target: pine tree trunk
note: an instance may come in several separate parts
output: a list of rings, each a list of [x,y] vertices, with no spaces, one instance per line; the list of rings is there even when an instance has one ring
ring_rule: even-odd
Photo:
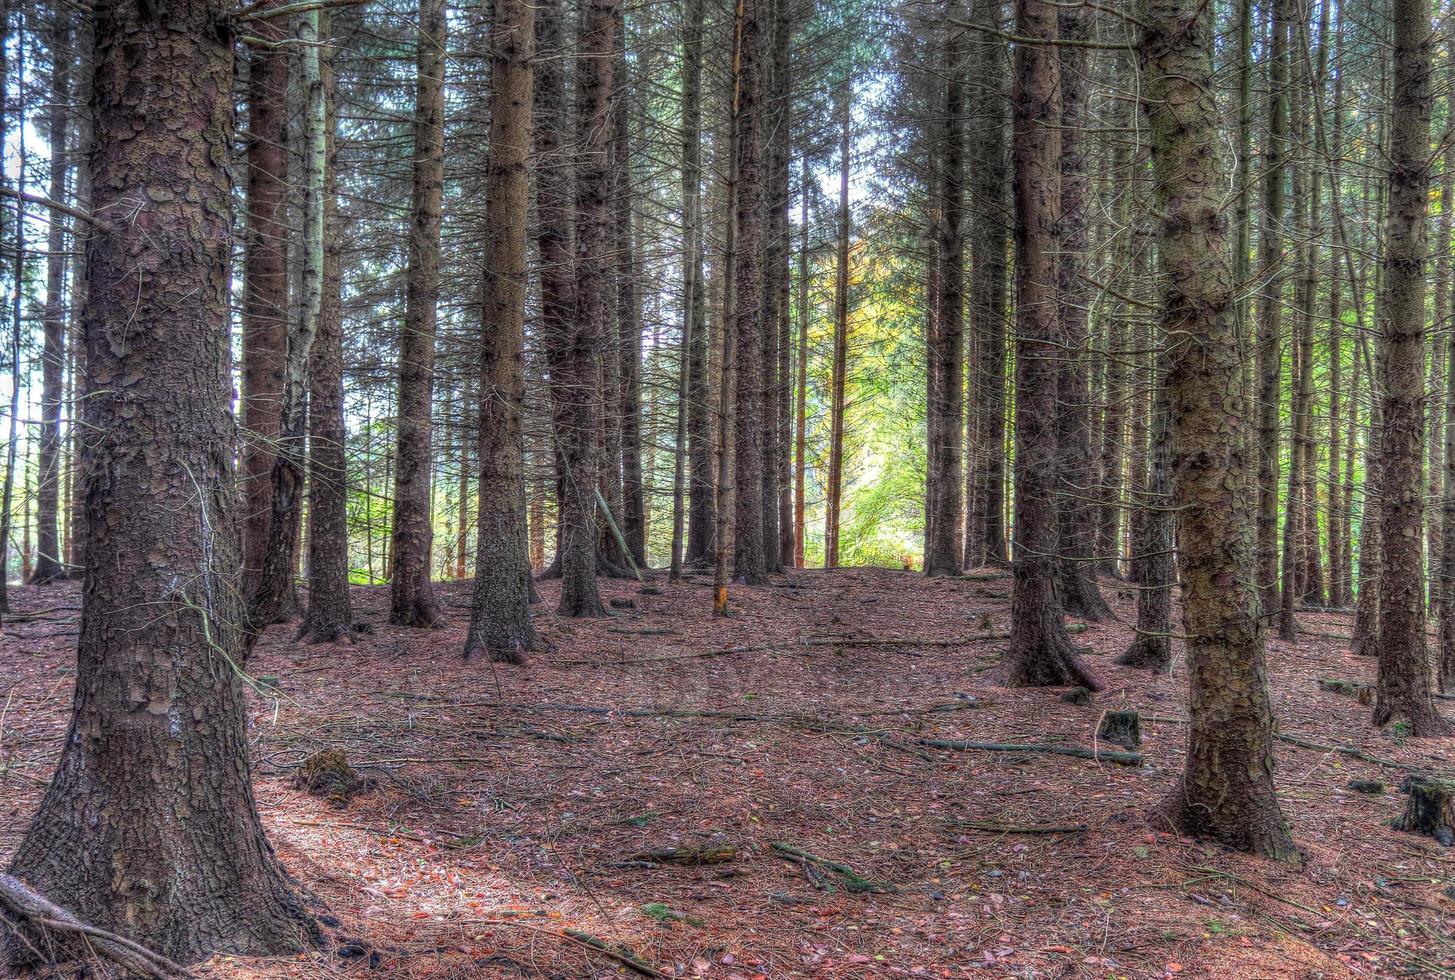
[[[1087,200],[1090,190],[1086,167],[1083,130],[1090,91],[1085,49],[1075,46],[1091,37],[1090,10],[1062,8],[1059,13],[1060,32],[1069,43],[1059,48],[1061,89],[1060,98],[1060,200],[1058,228],[1060,244],[1056,261],[1056,300],[1062,347],[1058,380],[1056,446],[1060,496],[1056,503],[1060,549],[1056,572],[1061,602],[1068,613],[1097,623],[1112,616],[1095,580],[1095,513],[1093,506],[1091,427],[1089,418],[1090,392],[1087,369],[1089,295],[1083,277],[1088,245]]]
[[[81,471],[83,429],[74,423],[89,392],[89,371],[85,361],[85,344],[83,332],[79,327],[81,311],[86,302],[87,250],[92,228],[79,221],[73,230],[70,288],[70,307],[69,356],[72,373],[72,423],[69,434],[70,479],[71,489],[67,518],[67,562],[70,578],[81,578],[86,535],[84,494],[80,491],[85,479]],[[94,17],[89,13],[79,19],[74,42],[75,72],[73,128],[75,133],[72,201],[78,210],[89,214],[92,207],[90,158],[93,132],[91,102],[94,50]]]
[[[233,210],[228,165],[232,136],[233,51],[217,28],[228,12],[217,0],[175,0],[162,18],[140,4],[102,4],[96,8],[94,202],[96,213],[134,216],[90,240],[84,329],[94,390],[85,403],[85,493],[90,529],[72,721],[56,773],[11,865],[11,872],[91,925],[120,933],[180,962],[193,963],[215,953],[275,955],[294,953],[320,940],[304,902],[268,844],[254,806],[243,688],[235,673],[245,654],[232,474],[228,302]],[[155,128],[146,123],[181,111],[197,125]],[[147,323],[119,345],[116,324]]]
[[[1142,581],[1137,593],[1136,634],[1128,648],[1116,662],[1123,665],[1163,672],[1172,668],[1171,619],[1173,588],[1176,583],[1172,457],[1170,434],[1170,391],[1167,374],[1168,348],[1164,345],[1156,372],[1150,424],[1150,461],[1147,494],[1137,503],[1144,511],[1144,536],[1141,542]]]
[[[942,55],[944,78],[943,120],[938,133],[937,172],[932,170],[929,179],[939,181],[940,220],[936,222],[938,271],[934,335],[928,349],[932,379],[929,418],[929,470],[935,477],[929,484],[929,522],[924,571],[930,575],[954,575],[963,570],[961,515],[964,409],[964,237],[963,233],[964,191],[964,64],[969,50],[965,29],[952,25],[946,27]],[[946,0],[946,24],[957,19],[957,0]]]
[[[1243,491],[1247,478],[1247,415],[1230,270],[1226,261],[1227,220],[1223,197],[1228,180],[1212,70],[1213,26],[1211,15],[1197,0],[1147,0],[1141,12],[1143,32],[1140,48],[1143,108],[1148,121],[1162,223],[1160,258],[1166,281],[1162,322],[1169,353],[1169,395],[1180,565],[1190,687],[1190,728],[1185,772],[1169,803],[1174,818],[1189,833],[1263,856],[1292,861],[1298,857],[1278,804],[1273,778],[1272,723],[1256,590],[1246,577],[1252,562],[1253,501]]]
[[[1258,393],[1258,507],[1256,579],[1260,587],[1261,615],[1270,615],[1279,605],[1278,521],[1280,453],[1278,441],[1281,398],[1283,249],[1282,234],[1285,206],[1284,174],[1288,155],[1287,103],[1290,24],[1296,12],[1296,0],[1273,0],[1268,74],[1270,87],[1268,132],[1264,150],[1264,210],[1260,241],[1260,273],[1265,282],[1259,298],[1257,341]]]
[[[1007,125],[1002,45],[995,37],[976,31],[969,41],[971,64],[968,99],[974,136],[970,141],[970,221],[971,273],[969,287],[970,331],[977,354],[974,364],[974,420],[975,444],[971,451],[975,490],[966,504],[969,513],[965,562],[971,567],[1004,562],[1008,559],[1005,535],[1006,336],[1005,331],[1008,221],[1006,155],[1003,143]],[[1001,5],[987,0],[972,0],[974,22],[981,27],[998,25]]]
[[[595,497],[603,473],[597,462],[601,427],[601,363],[611,361],[602,349],[608,310],[606,306],[608,207],[610,192],[609,152],[612,130],[610,122],[615,62],[613,55],[619,0],[586,0],[582,12],[575,81],[577,132],[575,195],[576,236],[574,247],[574,303],[558,365],[553,374],[553,394],[558,400],[558,437],[566,472],[562,509],[562,587],[558,610],[561,615],[576,617],[607,615],[596,588],[598,538]],[[536,128],[550,124],[550,118],[537,121]],[[606,470],[617,462],[608,454]]]
[[[839,108],[841,118],[839,208],[834,303],[834,325],[830,391],[830,440],[826,492],[825,568],[835,568],[839,563],[839,552],[842,503],[846,379],[847,367],[850,214],[849,194],[852,80],[845,77]]]
[[[247,94],[246,187],[242,337],[242,422],[245,438],[242,460],[244,589],[254,591],[262,571],[268,545],[272,511],[272,471],[281,429],[282,401],[289,315],[287,186],[288,182],[287,95],[289,80],[289,54],[282,44],[284,19],[268,18],[249,28],[262,42],[250,48]]]
[[[1056,216],[1058,208],[1061,140],[1056,103],[1062,82],[1055,48],[1045,42],[1057,39],[1057,9],[1045,0],[1017,0],[1017,34],[1034,40],[1015,49],[1012,168],[1016,219],[1015,254],[1016,280],[1015,551],[1009,648],[1005,660],[1006,682],[1012,686],[1082,685],[1099,691],[1103,683],[1079,657],[1064,627],[1054,581],[1059,552],[1057,508],[1057,382],[1063,351],[1054,300],[1056,277]]]
[[[1374,721],[1378,726],[1403,718],[1415,735],[1432,735],[1444,730],[1431,695],[1431,667],[1425,639],[1426,612],[1422,553],[1425,365],[1425,262],[1427,247],[1426,218],[1429,183],[1428,150],[1431,110],[1431,22],[1428,8],[1417,0],[1393,0],[1394,88],[1388,114],[1391,119],[1381,335],[1385,345],[1384,392],[1379,477],[1382,553],[1378,645],[1378,679]]]
[[[66,349],[65,276],[65,226],[59,211],[49,213],[46,267],[47,296],[43,316],[42,386],[37,501],[37,560],[30,578],[31,585],[49,584],[65,577],[59,536],[60,480],[60,430]],[[51,155],[48,195],[52,201],[64,201],[69,154],[67,150],[70,92],[69,19],[58,15],[51,39],[52,62],[47,140]]]
[[[809,196],[810,190],[808,165],[806,156],[802,166],[800,185],[800,238],[798,251],[797,314],[796,397],[794,418],[793,567],[805,568],[806,500],[806,450],[808,367],[810,355],[808,337],[811,311],[809,300]]]
[[[765,242],[763,223],[764,92],[760,0],[739,0],[739,45],[735,100],[737,105],[735,228],[733,316],[727,326],[734,334],[736,392],[733,437],[735,441],[734,494],[735,498],[733,580],[752,586],[766,582],[766,560],[763,531],[765,411],[764,370],[763,250]]]
[[[399,351],[396,467],[394,486],[390,623],[423,628],[443,625],[444,618],[432,590],[432,403],[439,282],[441,216],[444,169],[444,89],[447,18],[445,0],[420,0],[413,144],[413,179],[405,312]]]
[[[688,444],[690,437],[700,442],[700,433],[692,433],[692,419],[698,394],[694,387],[694,359],[700,356],[702,337],[697,315],[702,272],[699,230],[701,219],[701,118],[702,0],[682,0],[681,115],[681,192],[683,223],[683,272],[682,315],[673,493],[673,530],[669,575],[675,581],[680,577],[684,554],[686,528]],[[711,481],[706,479],[706,487],[694,481],[691,496],[695,503],[699,491],[711,495]],[[698,476],[699,464],[694,460],[693,473]],[[699,381],[704,366],[696,365]]]
[[[482,295],[480,408],[478,437],[479,479],[476,566],[471,618],[464,656],[486,655],[498,662],[522,664],[525,652],[541,646],[528,611],[531,599],[522,417],[525,399],[524,356],[527,271],[526,259],[533,83],[534,8],[528,0],[496,0],[492,9],[490,56],[490,147],[485,193],[486,247]]]
[[[311,354],[308,407],[309,432],[308,527],[308,600],[299,635],[311,642],[336,642],[351,637],[353,618],[351,602],[348,530],[347,434],[344,409],[342,313],[342,247],[338,214],[336,76],[333,66],[334,48],[324,48],[322,66],[326,103],[326,170],[324,194],[323,281],[317,333]],[[356,7],[343,16],[357,17]],[[325,22],[323,37],[331,36]]]
[[[646,511],[643,480],[641,355],[642,351],[642,321],[638,288],[639,269],[633,228],[634,196],[630,135],[631,83],[628,76],[623,23],[619,17],[616,68],[619,81],[615,88],[613,115],[614,135],[612,147],[613,193],[613,247],[617,268],[616,322],[620,375],[620,397],[614,409],[620,420],[622,489],[621,526],[631,558],[640,568],[646,565]]]

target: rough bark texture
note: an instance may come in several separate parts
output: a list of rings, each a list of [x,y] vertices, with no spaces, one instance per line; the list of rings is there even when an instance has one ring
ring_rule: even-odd
[[[1163,335],[1170,347],[1168,387],[1190,697],[1189,741],[1184,775],[1168,804],[1173,817],[1188,832],[1242,850],[1286,861],[1298,856],[1277,800],[1273,776],[1272,727],[1262,635],[1255,590],[1248,576],[1253,557],[1253,502],[1243,489],[1247,484],[1247,416],[1230,270],[1226,257],[1227,219],[1223,197],[1229,181],[1213,81],[1211,16],[1197,0],[1147,0],[1142,9],[1143,33],[1140,48],[1143,108],[1149,125],[1162,221],[1160,254],[1164,281]]]
[[[1173,489],[1172,484],[1172,449],[1170,440],[1169,391],[1166,382],[1166,352],[1164,348],[1158,374],[1150,422],[1150,470],[1146,496],[1139,503],[1145,512],[1142,545],[1142,579],[1137,594],[1136,636],[1117,663],[1124,665],[1168,672],[1172,668],[1171,611],[1175,581]]]
[[[1437,734],[1443,727],[1432,698],[1431,669],[1425,638],[1426,617],[1422,546],[1426,312],[1424,266],[1426,258],[1431,98],[1431,24],[1428,8],[1416,0],[1393,0],[1394,54],[1394,86],[1389,113],[1391,121],[1381,334],[1385,345],[1383,416],[1379,474],[1381,505],[1382,577],[1380,588],[1377,695],[1373,718],[1377,726],[1404,719],[1416,735]]]
[[[1008,223],[1006,153],[1003,143],[1006,126],[1003,45],[991,35],[972,31],[970,42],[973,63],[968,98],[974,136],[971,140],[971,217],[970,224],[971,276],[969,286],[970,335],[974,343],[974,445],[971,452],[974,490],[966,504],[969,513],[965,559],[970,567],[1007,561],[1004,523],[1005,489],[1006,336],[1005,332]],[[999,20],[999,6],[986,0],[973,0],[975,23],[993,27]]]
[[[619,419],[621,434],[621,507],[618,516],[629,554],[638,567],[646,565],[647,514],[643,478],[642,393],[642,314],[638,280],[640,272],[636,248],[633,199],[634,191],[631,137],[631,90],[626,53],[624,14],[617,17],[616,71],[618,82],[614,87],[612,162],[613,198],[613,251],[615,256],[617,348],[620,378],[619,395],[613,411]]]
[[[669,572],[674,580],[680,576],[686,539],[689,439],[695,450],[702,433],[693,429],[694,414],[701,410],[693,379],[702,375],[706,365],[697,362],[702,353],[703,331],[698,315],[701,303],[702,267],[699,228],[701,221],[701,126],[702,0],[684,0],[682,7],[681,114],[681,192],[683,223],[683,271],[682,315],[673,498],[673,531]],[[711,479],[695,455],[692,459],[693,484],[690,497],[695,506],[699,490],[711,495]],[[696,482],[699,475],[707,481],[705,487]],[[706,532],[700,529],[693,536],[694,541]]]
[[[1297,0],[1273,0],[1268,77],[1270,90],[1268,132],[1264,149],[1264,210],[1260,241],[1260,272],[1265,282],[1259,301],[1257,339],[1258,394],[1257,547],[1256,573],[1263,616],[1278,608],[1279,584],[1278,545],[1279,420],[1281,393],[1283,282],[1282,263],[1288,116],[1287,107],[1289,32]]]
[[[563,581],[558,611],[565,616],[606,616],[596,587],[597,549],[596,493],[600,474],[597,458],[600,405],[600,364],[605,322],[606,249],[610,182],[609,153],[611,132],[610,115],[614,73],[613,43],[619,0],[587,0],[583,6],[575,85],[578,141],[576,163],[575,212],[578,224],[574,247],[574,306],[551,389],[558,400],[558,441],[565,468],[561,518],[563,537],[561,547]]]
[[[30,577],[31,584],[47,584],[65,578],[59,535],[60,475],[60,429],[65,351],[65,227],[61,213],[53,210],[49,216],[46,265],[47,297],[43,313],[42,383],[36,503],[37,539],[35,566]],[[50,100],[47,139],[51,152],[48,197],[55,202],[65,200],[70,89],[68,48],[70,35],[68,18],[57,14],[51,41],[53,60],[50,82]]]
[[[1091,27],[1089,8],[1060,9],[1059,28],[1068,45],[1060,47],[1060,173],[1059,246],[1056,262],[1056,300],[1062,347],[1057,385],[1057,466],[1060,495],[1056,504],[1060,546],[1056,581],[1062,603],[1068,613],[1094,622],[1109,619],[1112,614],[1099,589],[1095,575],[1096,512],[1093,482],[1088,361],[1090,341],[1088,325],[1090,298],[1083,278],[1089,244],[1087,200],[1090,190],[1083,131],[1090,88],[1085,49],[1075,45],[1090,38]]]
[[[272,465],[281,428],[282,397],[289,305],[286,190],[288,178],[287,120],[288,52],[281,46],[259,44],[249,48],[246,150],[246,227],[244,245],[242,420],[245,441],[242,458],[244,588],[253,589],[264,563],[272,514]],[[283,20],[270,17],[249,30],[267,43],[284,37]]]
[[[929,178],[940,180],[940,217],[936,223],[938,267],[937,325],[928,352],[934,382],[930,399],[929,451],[928,518],[925,570],[928,575],[955,575],[963,569],[961,520],[964,410],[964,219],[965,132],[963,127],[964,71],[968,42],[966,29],[950,26],[946,31],[942,54],[945,82],[942,125],[939,133],[938,172]],[[948,0],[947,21],[956,18],[958,3]]]
[[[487,232],[481,330],[478,529],[472,615],[465,650],[466,657],[485,653],[498,662],[521,663],[525,652],[540,646],[530,615],[530,565],[527,527],[522,418],[525,396],[524,367],[527,232],[533,74],[534,7],[525,0],[495,0],[491,33],[490,153],[486,181],[485,222]]]
[[[1015,547],[1010,643],[1005,662],[1008,684],[1019,686],[1081,685],[1099,691],[1102,681],[1082,662],[1065,630],[1054,583],[1058,552],[1058,528],[1055,499],[1057,462],[1056,408],[1058,367],[1062,354],[1054,298],[1056,275],[1055,249],[1061,140],[1056,124],[1060,81],[1056,52],[1050,45],[1031,43],[1016,48],[1013,108],[1013,164],[1016,225],[1016,377]],[[1056,8],[1042,0],[1017,0],[1017,34],[1049,41],[1057,37]]]
[[[311,918],[264,836],[252,794],[242,686],[236,675],[245,652],[230,449],[228,307],[232,204],[227,165],[232,135],[233,56],[225,5],[214,0],[175,0],[162,19],[142,4],[100,4],[96,9],[94,201],[99,212],[132,214],[132,219],[90,242],[88,297],[83,323],[94,392],[85,402],[85,492],[90,523],[73,715],[58,768],[12,864],[11,872],[86,922],[124,935],[181,962],[195,962],[215,952],[282,955],[318,940]],[[185,128],[161,125],[177,117],[194,122]]]
[[[735,223],[736,245],[733,256],[735,297],[729,329],[734,330],[736,399],[734,419],[735,463],[733,476],[735,509],[733,578],[749,586],[764,583],[767,567],[763,532],[765,419],[762,256],[764,242],[763,177],[764,117],[761,0],[740,0],[741,10],[738,60]]]
[[[323,49],[323,70],[328,117],[326,127],[326,173],[324,193],[323,281],[318,327],[310,359],[308,412],[309,438],[308,600],[299,635],[310,642],[331,642],[349,638],[353,625],[349,576],[346,438],[344,415],[342,311],[342,252],[337,201],[335,94],[338,82],[332,65],[333,47]],[[326,26],[322,36],[330,36]]]
[[[427,628],[441,624],[444,618],[433,594],[431,496],[432,450],[432,397],[439,284],[441,214],[444,168],[444,93],[446,21],[446,0],[420,0],[414,133],[413,181],[405,312],[399,350],[396,471],[394,487],[390,623]]]
[[[830,386],[830,439],[827,481],[826,485],[825,568],[832,568],[838,565],[842,502],[845,398],[848,344],[850,207],[849,198],[852,80],[845,78],[840,106],[841,118],[839,199],[834,304],[834,324]]]

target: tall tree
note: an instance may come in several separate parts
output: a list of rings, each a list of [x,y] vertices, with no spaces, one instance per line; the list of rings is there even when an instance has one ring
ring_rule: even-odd
[[[1084,280],[1089,237],[1087,200],[1091,186],[1087,172],[1085,126],[1090,89],[1085,44],[1091,37],[1091,7],[1062,8],[1058,12],[1060,34],[1067,43],[1058,48],[1060,64],[1060,197],[1057,223],[1060,245],[1056,259],[1056,299],[1062,348],[1057,386],[1057,461],[1060,495],[1056,503],[1060,545],[1056,579],[1062,604],[1068,612],[1094,622],[1111,618],[1111,611],[1101,594],[1095,578],[1096,511],[1093,482],[1088,365],[1090,295]]]
[[[58,210],[49,214],[46,266],[46,299],[43,315],[43,332],[40,446],[38,455],[37,522],[37,554],[31,584],[49,584],[65,577],[59,530],[60,490],[61,420],[66,349],[65,226]],[[51,63],[47,134],[47,142],[50,149],[48,197],[57,202],[65,200],[66,175],[69,164],[68,141],[70,89],[70,15],[56,12],[50,39]]]
[[[1015,534],[1010,646],[1006,660],[1006,681],[1013,686],[1080,685],[1099,690],[1103,683],[1079,657],[1064,627],[1054,581],[1059,553],[1057,507],[1057,380],[1063,351],[1053,298],[1056,281],[1056,215],[1058,210],[1061,134],[1057,125],[1061,78],[1054,42],[1058,36],[1056,8],[1045,0],[1016,0],[1017,34],[1032,40],[1016,49],[1013,106],[1012,165],[1016,221],[1015,240],[1016,291]]]
[[[764,359],[763,249],[766,241],[763,203],[764,181],[764,145],[763,28],[759,6],[764,0],[739,0],[740,9],[736,88],[735,237],[733,318],[726,324],[734,333],[736,398],[733,436],[736,442],[734,472],[734,579],[752,585],[764,583],[767,567],[764,536],[764,445],[767,435],[765,422]]]
[[[85,491],[90,527],[72,719],[55,775],[11,865],[12,872],[85,920],[189,964],[216,953],[279,954],[297,951],[320,939],[304,901],[269,847],[254,805],[243,689],[236,673],[246,654],[231,466],[230,363],[228,297],[233,205],[229,171],[234,60],[225,4],[212,0],[176,0],[163,13],[145,4],[99,3],[96,15],[94,213],[130,216],[91,238],[83,326],[94,389],[85,402]],[[150,123],[180,114],[197,125],[158,128]]]
[[[486,180],[485,224],[487,235],[481,326],[481,365],[477,547],[472,616],[465,649],[466,658],[482,653],[499,662],[521,663],[525,652],[540,646],[529,612],[531,594],[526,511],[522,415],[525,398],[524,360],[527,271],[526,257],[533,74],[534,8],[528,0],[496,0],[492,10],[491,53],[490,155]]]
[[[1378,676],[1374,723],[1380,726],[1401,718],[1415,735],[1433,735],[1445,730],[1432,698],[1431,669],[1425,637],[1426,616],[1422,550],[1426,302],[1425,272],[1432,102],[1431,73],[1431,25],[1429,8],[1418,0],[1393,0],[1394,86],[1389,108],[1390,128],[1388,188],[1380,333],[1384,342],[1383,434],[1380,443],[1379,489],[1383,564],[1379,595]]]
[[[246,440],[242,463],[244,500],[243,555],[245,587],[251,588],[261,572],[266,552],[272,511],[272,464],[281,425],[281,405],[289,307],[287,203],[288,157],[287,97],[289,68],[282,18],[271,17],[255,22],[257,42],[249,46],[246,148],[246,233],[244,241],[243,360],[243,422]]]
[[[961,520],[964,410],[963,381],[964,349],[964,238],[963,234],[965,141],[963,108],[967,51],[966,29],[953,25],[959,5],[953,0],[947,0],[942,62],[944,81],[943,115],[938,134],[938,171],[929,177],[939,181],[939,218],[933,225],[937,234],[938,286],[932,343],[928,351],[933,379],[929,409],[932,423],[926,427],[933,437],[929,442],[928,495],[929,527],[924,570],[931,575],[959,574],[963,567]]]
[[[444,88],[447,17],[445,0],[420,0],[413,144],[413,182],[405,311],[399,350],[396,466],[395,470],[390,622],[397,625],[427,627],[441,625],[444,618],[433,592],[431,492],[432,454],[432,406],[440,267],[441,212],[444,174]]]
[[[611,111],[615,63],[613,52],[620,0],[586,0],[582,9],[575,82],[577,149],[574,211],[577,223],[572,264],[574,305],[552,380],[552,395],[558,400],[557,437],[565,475],[561,508],[563,581],[558,611],[567,616],[605,616],[596,585],[597,547],[596,501],[600,471],[596,462],[600,408],[600,357],[606,321],[607,244],[610,173]],[[543,118],[536,127],[550,124]]]
[[[849,293],[850,217],[849,188],[853,85],[851,75],[843,79],[839,103],[840,123],[840,161],[836,264],[833,307],[834,318],[830,392],[830,441],[826,489],[825,568],[838,566],[842,512],[843,470],[847,368]]]
[[[342,276],[342,246],[338,208],[336,75],[333,45],[323,49],[321,66],[326,104],[325,139],[325,184],[323,194],[323,269],[318,326],[310,358],[308,408],[309,442],[308,473],[308,600],[299,635],[312,642],[336,642],[351,636],[353,618],[350,589],[346,439],[343,367]],[[322,34],[330,37],[330,18],[325,11]]]
[[[1233,848],[1283,860],[1298,860],[1274,787],[1271,718],[1258,599],[1247,575],[1253,560],[1252,500],[1243,491],[1247,478],[1247,414],[1239,353],[1239,333],[1226,248],[1228,231],[1224,197],[1229,178],[1213,80],[1214,29],[1209,10],[1197,0],[1146,0],[1141,13],[1142,106],[1148,122],[1162,227],[1159,242],[1164,283],[1162,329],[1169,350],[1171,433],[1191,710],[1186,768],[1169,804],[1175,818],[1185,830]]]

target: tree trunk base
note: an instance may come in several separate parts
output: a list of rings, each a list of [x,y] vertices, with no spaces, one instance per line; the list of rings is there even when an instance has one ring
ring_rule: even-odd
[[[1118,665],[1163,672],[1169,669],[1171,662],[1170,638],[1166,636],[1138,635],[1132,641],[1125,652],[1114,661]]]
[[[1409,796],[1405,811],[1393,822],[1394,829],[1406,832],[1424,834],[1432,837],[1445,846],[1455,845],[1455,782],[1418,777],[1411,777],[1406,783]]]
[[[1102,716],[1097,735],[1098,740],[1118,745],[1130,750],[1137,750],[1141,747],[1140,714],[1135,711],[1108,711]]]

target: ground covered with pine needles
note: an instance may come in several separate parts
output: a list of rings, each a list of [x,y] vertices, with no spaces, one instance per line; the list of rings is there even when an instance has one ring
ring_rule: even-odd
[[[1279,790],[1306,860],[1300,869],[1256,861],[1176,836],[1156,810],[1182,766],[1185,672],[1153,676],[1111,664],[1131,639],[1132,591],[1104,582],[1120,620],[1076,633],[1109,687],[1080,705],[1063,690],[989,687],[1008,623],[1010,580],[992,575],[938,580],[886,569],[793,572],[764,588],[734,590],[735,617],[713,620],[708,580],[602,583],[617,609],[611,620],[564,621],[551,614],[557,585],[547,582],[537,621],[553,647],[523,668],[461,662],[469,583],[441,585],[451,626],[425,632],[387,627],[388,589],[357,589],[356,614],[375,629],[344,646],[296,645],[290,626],[272,628],[250,664],[258,807],[286,866],[327,905],[330,947],[294,960],[215,959],[200,971],[210,977],[855,977],[868,975],[1030,977],[1367,977],[1455,973],[1455,849],[1389,827],[1405,801],[1398,785],[1411,768],[1455,772],[1455,739],[1408,740],[1372,729],[1355,690],[1322,690],[1320,680],[1372,681],[1373,662],[1347,654],[1348,614],[1302,613],[1303,641],[1268,644],[1279,729]],[[69,587],[12,590],[13,620],[0,640],[0,862],[15,849],[58,755],[69,706],[79,592]],[[1094,738],[1103,711],[1141,711],[1144,760],[1136,767],[1051,752],[966,751],[943,743],[988,742],[1120,751]],[[358,778],[321,787],[300,774],[318,751],[341,751]],[[1351,790],[1353,780],[1384,783],[1383,794]]]

